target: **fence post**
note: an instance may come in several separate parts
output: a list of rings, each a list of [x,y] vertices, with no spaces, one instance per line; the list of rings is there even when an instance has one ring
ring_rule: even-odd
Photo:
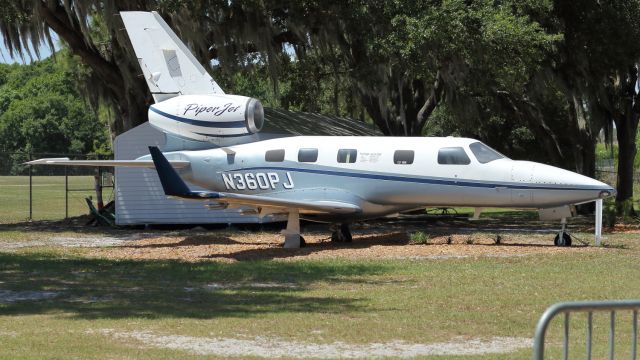
[[[596,206],[595,215],[595,240],[596,246],[600,246],[601,245],[602,235],[602,224],[603,204],[603,200],[598,198],[595,202]]]
[[[33,213],[32,200],[32,165],[29,165],[29,216],[28,221],[32,221],[33,220],[32,211]],[[31,162],[32,158],[31,154],[28,154],[28,158]]]
[[[64,168],[65,182],[65,219],[69,218],[68,217],[68,196],[69,192],[68,185],[68,173],[66,165]]]

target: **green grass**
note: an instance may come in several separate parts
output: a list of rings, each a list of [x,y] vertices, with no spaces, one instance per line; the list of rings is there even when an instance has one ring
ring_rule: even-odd
[[[640,268],[637,261],[640,251],[636,236],[609,235],[608,243],[619,246],[596,252],[502,258],[481,258],[422,260],[354,260],[350,259],[187,263],[178,261],[130,261],[89,258],[82,249],[36,248],[0,253],[0,290],[61,291],[61,297],[44,301],[28,301],[0,304],[0,358],[28,357],[101,358],[107,354],[113,358],[131,357],[150,358],[187,357],[186,353],[175,350],[149,348],[141,349],[138,343],[96,334],[90,330],[113,329],[119,331],[146,330],[162,334],[230,338],[263,336],[317,343],[340,341],[348,343],[366,343],[399,340],[420,343],[448,341],[455,337],[484,338],[496,336],[532,337],[537,320],[548,306],[559,301],[640,298]],[[597,334],[594,354],[605,354],[607,318],[596,315]],[[556,320],[548,333],[550,355],[560,356],[560,322]],[[577,316],[573,322],[572,349],[581,349],[584,337],[583,317]],[[530,359],[530,349],[509,354],[481,356],[477,358]],[[628,321],[621,313],[618,334],[623,337],[628,334]],[[251,283],[289,284],[283,287],[255,288]],[[206,287],[211,283],[234,286],[226,288]],[[619,350],[629,342],[621,340]],[[99,302],[87,302],[92,299],[107,299]]]
[[[429,244],[430,240],[430,236],[429,234],[422,231],[418,231],[410,234],[409,235],[409,243],[412,244]]]
[[[33,180],[33,220],[56,220],[65,218],[65,176],[35,176]],[[0,181],[0,223],[13,223],[27,220],[29,216],[29,176],[1,176]],[[69,176],[69,189],[89,189],[85,191],[75,191],[69,192],[69,217],[87,214],[88,210],[84,197],[91,196],[95,197],[93,176]],[[103,193],[106,201],[111,193],[111,189],[105,189]]]

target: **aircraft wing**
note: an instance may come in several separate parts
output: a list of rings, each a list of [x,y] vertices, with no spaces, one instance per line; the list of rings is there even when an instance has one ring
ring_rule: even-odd
[[[216,202],[235,205],[246,205],[281,208],[285,209],[292,208],[303,210],[327,213],[348,214],[356,213],[362,211],[359,206],[349,203],[344,202],[319,200],[315,201],[311,200],[296,200],[276,198],[263,195],[250,195],[224,192],[204,191],[192,191],[180,177],[174,169],[171,164],[157,147],[149,147],[150,152],[166,196],[197,200],[212,200]]]
[[[258,207],[287,208],[296,208],[302,210],[325,213],[348,214],[352,214],[361,211],[360,207],[349,203],[334,201],[304,201],[284,199],[280,199],[267,196],[249,195],[220,192],[191,192],[196,196],[187,198],[194,199],[200,199],[213,200],[219,203],[224,203],[232,205],[249,205]]]
[[[154,168],[155,166],[153,160],[71,160],[68,158],[44,158],[23,163],[26,165],[50,165],[73,166],[83,166],[106,167],[126,167],[149,168]],[[167,160],[174,168],[183,168],[189,166],[190,162],[185,160]]]

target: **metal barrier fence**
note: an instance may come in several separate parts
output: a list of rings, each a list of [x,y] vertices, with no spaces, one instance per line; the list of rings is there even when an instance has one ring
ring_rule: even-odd
[[[638,334],[637,329],[638,311],[640,308],[640,300],[623,300],[621,301],[600,301],[568,302],[560,303],[550,306],[541,317],[536,327],[533,350],[533,360],[542,360],[544,356],[545,337],[547,329],[553,318],[560,314],[564,314],[563,341],[563,359],[568,359],[569,355],[569,332],[570,314],[577,312],[587,312],[586,337],[586,358],[591,360],[592,350],[593,318],[593,312],[610,312],[609,331],[609,342],[608,359],[614,359],[615,351],[616,312],[624,310],[631,311],[632,319],[631,360],[637,359],[637,340]]]
[[[96,197],[96,175],[102,188],[112,188],[113,182],[110,168],[47,166],[38,166],[32,167],[23,165],[24,162],[34,159],[49,157],[68,157],[72,159],[109,159],[113,157],[106,155],[60,154],[46,153],[30,154],[20,153],[0,153],[0,223],[12,223],[33,220],[56,220],[88,213],[88,208],[84,199],[89,196]],[[105,202],[109,201],[111,192],[107,190],[105,194]]]

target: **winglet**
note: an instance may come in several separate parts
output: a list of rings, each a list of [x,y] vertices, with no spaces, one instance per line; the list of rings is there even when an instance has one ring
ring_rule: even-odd
[[[149,150],[162,185],[164,190],[165,194],[169,196],[188,197],[192,194],[192,192],[159,149],[155,146],[150,146]]]

